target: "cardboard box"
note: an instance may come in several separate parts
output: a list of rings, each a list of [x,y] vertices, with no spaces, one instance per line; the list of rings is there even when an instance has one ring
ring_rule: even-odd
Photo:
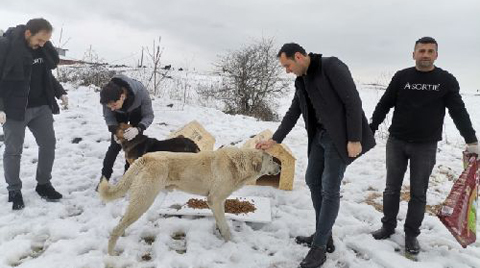
[[[167,138],[172,138],[176,137],[181,136],[188,138],[195,142],[198,147],[199,147],[201,151],[212,151],[214,147],[215,143],[215,139],[213,135],[212,135],[207,131],[205,129],[200,123],[194,120],[185,125],[180,129],[171,133]]]

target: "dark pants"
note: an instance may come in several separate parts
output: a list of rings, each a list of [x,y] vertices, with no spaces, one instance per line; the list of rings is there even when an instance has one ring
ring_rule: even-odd
[[[391,230],[395,229],[397,224],[397,215],[399,210],[400,194],[401,188],[409,160],[410,162],[410,198],[404,229],[405,233],[410,236],[417,236],[421,233],[419,229],[424,218],[426,203],[426,194],[430,176],[436,161],[437,142],[415,143],[402,141],[390,136],[387,142],[386,155],[387,176],[386,181],[386,187],[383,196],[383,206],[384,216],[382,219],[383,227]]]
[[[309,156],[306,174],[306,183],[309,187],[311,192],[311,197],[316,215],[316,231],[313,244],[317,246],[321,246],[325,247],[329,236],[331,235],[331,230],[339,212],[340,200],[340,187],[347,165],[342,159],[325,129],[317,132],[312,142],[311,149]]]
[[[110,144],[105,156],[103,163],[102,174],[105,178],[110,179],[113,172],[114,163],[118,154],[122,150],[121,145],[116,143],[113,137],[114,134],[112,132]],[[128,113],[116,113],[115,115],[118,123],[128,123],[133,126],[137,126],[142,119],[141,112],[141,106]],[[128,161],[125,164],[125,172],[129,166]]]

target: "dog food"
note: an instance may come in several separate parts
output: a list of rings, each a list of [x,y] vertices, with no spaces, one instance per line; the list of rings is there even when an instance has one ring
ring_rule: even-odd
[[[255,205],[248,201],[242,201],[236,198],[237,199],[227,199],[225,202],[225,212],[238,215],[239,214],[246,214],[252,212],[254,212],[256,209]],[[187,206],[191,208],[198,209],[208,209],[208,206],[205,200],[192,198],[187,201]]]

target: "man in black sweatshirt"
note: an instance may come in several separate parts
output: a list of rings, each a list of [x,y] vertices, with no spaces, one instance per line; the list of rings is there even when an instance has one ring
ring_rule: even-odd
[[[362,108],[361,101],[348,67],[336,57],[324,57],[320,54],[308,53],[297,43],[286,43],[279,51],[278,56],[280,63],[287,73],[292,73],[296,75],[295,86],[295,94],[291,105],[271,140],[259,142],[256,148],[263,149],[268,149],[277,143],[281,143],[297,122],[301,114],[304,120],[308,138],[308,164],[305,176],[306,183],[310,189],[316,220],[316,232],[310,236],[298,236],[295,241],[300,244],[306,244],[311,248],[300,265],[303,268],[312,268],[321,266],[326,260],[326,252],[333,252],[334,248],[332,235],[331,231],[339,211],[340,201],[340,186],[347,166],[374,146],[375,142]]]
[[[20,179],[20,165],[26,127],[32,132],[39,147],[36,177],[37,182],[36,191],[40,196],[48,201],[57,201],[62,198],[61,194],[55,190],[50,181],[55,155],[55,148],[56,140],[53,125],[53,114],[59,113],[59,108],[55,98],[61,99],[65,106],[68,101],[66,92],[52,74],[52,70],[56,68],[59,61],[59,55],[49,40],[52,34],[52,25],[44,18],[30,19],[26,25],[20,25],[8,29],[0,39],[0,122],[3,126],[5,137],[5,148],[3,162],[4,175],[9,193],[8,199],[12,204],[12,209],[17,210],[24,208],[23,198],[21,193],[22,183]]]
[[[413,54],[413,58],[416,63],[415,67],[408,68],[397,72],[394,76],[372,115],[371,130],[376,131],[385,118],[391,108],[395,107],[386,148],[386,165],[387,171],[386,186],[383,196],[383,209],[382,228],[373,232],[373,237],[378,240],[388,238],[393,234],[397,224],[396,216],[399,210],[400,191],[409,160],[410,162],[410,199],[404,227],[406,252],[417,254],[421,248],[416,237],[421,233],[419,229],[424,217],[426,202],[426,194],[430,176],[436,161],[437,143],[442,137],[442,129],[446,108],[467,144],[467,152],[478,154],[478,145],[474,130],[463,101],[459,92],[459,84],[453,75],[435,66],[434,62],[438,56],[438,45],[434,38],[424,37],[416,41]]]

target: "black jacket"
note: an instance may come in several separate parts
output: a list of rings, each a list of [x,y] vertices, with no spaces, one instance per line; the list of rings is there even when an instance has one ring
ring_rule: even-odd
[[[441,140],[445,112],[445,108],[448,108],[449,113],[457,127],[467,143],[472,143],[477,141],[474,130],[463,101],[459,92],[459,84],[453,75],[437,67],[433,71],[425,72],[418,71],[414,66],[397,72],[392,79],[384,94],[377,105],[373,114],[371,126],[372,130],[376,130],[383,121],[391,108],[395,106],[391,125],[389,129],[390,135],[401,140],[409,142],[428,142]]]
[[[361,101],[359,95],[347,66],[338,59],[334,57],[324,58],[320,55],[310,53],[311,62],[306,76],[298,77],[295,82],[296,91],[294,98],[290,107],[272,138],[280,144],[294,126],[301,113],[304,119],[308,137],[308,154],[310,153],[311,143],[316,131],[319,120],[332,139],[339,153],[346,164],[353,162],[356,158],[348,157],[347,146],[348,141],[360,141],[362,145],[362,154],[374,147],[375,141],[363,111]],[[309,109],[309,103],[307,97],[314,109]],[[311,114],[313,111],[315,115]]]
[[[9,119],[24,121],[30,87],[30,83],[32,64],[32,56],[24,37],[24,33],[26,29],[24,25],[18,25],[18,26],[8,29],[4,36],[0,38],[0,111],[4,111]],[[47,96],[48,103],[53,113],[55,114],[59,113],[59,108],[55,99],[66,93],[60,83],[56,80],[51,71],[56,68],[59,61],[59,57],[57,52],[51,42],[47,42],[43,47],[39,48],[44,54],[45,66],[46,70],[45,73],[44,86]]]

